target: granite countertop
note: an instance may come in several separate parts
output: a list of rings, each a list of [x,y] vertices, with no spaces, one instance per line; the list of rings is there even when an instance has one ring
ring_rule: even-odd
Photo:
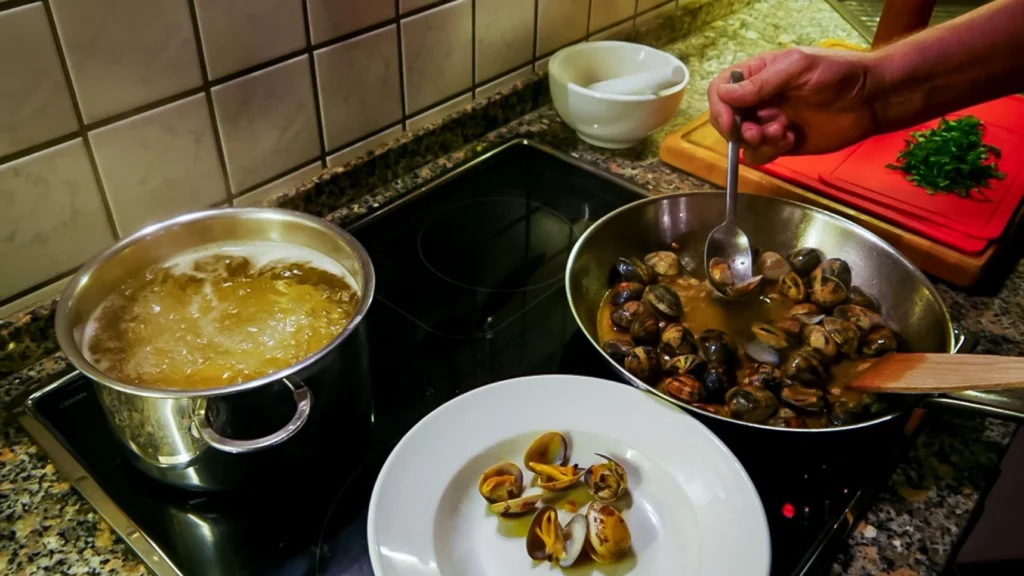
[[[347,166],[326,173],[271,202],[316,214],[340,224],[349,223],[400,197],[424,183],[513,139],[531,138],[658,193],[714,189],[709,184],[664,164],[656,157],[659,139],[706,109],[705,90],[710,79],[725,66],[760,51],[792,45],[807,45],[828,37],[863,43],[850,26],[820,0],[736,0],[732,3],[700,0],[648,26],[638,23],[638,40],[658,45],[679,56],[691,69],[691,83],[678,114],[669,124],[639,146],[623,151],[599,150],[580,141],[546,104],[546,85],[530,80],[469,108],[440,124],[410,135]],[[143,574],[147,568],[71,486],[21,428],[8,420],[11,399],[68,370],[67,362],[57,350],[52,331],[52,302],[11,323],[0,323],[0,495],[0,573],[23,574]],[[1015,427],[986,418],[935,413],[928,418],[911,451],[832,567],[832,575],[890,574],[903,576],[937,574],[993,477]],[[1024,350],[1024,265],[1018,265],[996,296],[971,296],[942,284],[939,288],[955,322],[981,337],[978,351],[1019,356]],[[667,43],[658,38],[682,38]]]

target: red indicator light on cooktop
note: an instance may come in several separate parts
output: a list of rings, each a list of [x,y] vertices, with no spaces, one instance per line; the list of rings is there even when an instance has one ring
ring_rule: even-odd
[[[787,502],[782,506],[781,510],[783,515],[787,518],[793,518],[795,511],[795,507],[791,504]]]

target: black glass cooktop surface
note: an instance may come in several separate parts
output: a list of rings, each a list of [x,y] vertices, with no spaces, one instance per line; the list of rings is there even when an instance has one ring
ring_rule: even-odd
[[[532,374],[563,373],[618,379],[576,326],[565,296],[563,273],[570,249],[585,229],[605,214],[642,196],[642,191],[534,145],[523,142],[509,145],[350,228],[370,254],[377,276],[377,293],[361,328],[373,401],[372,426],[356,423],[302,455],[302,465],[254,478],[245,488],[223,493],[194,493],[160,484],[133,467],[107,427],[93,387],[82,377],[72,377],[34,397],[29,411],[86,472],[77,480],[104,515],[125,515],[129,523],[111,521],[131,542],[150,542],[172,566],[151,554],[144,558],[160,571],[187,574],[371,575],[366,538],[366,511],[374,481],[392,446],[422,417],[452,397],[490,382]],[[741,459],[758,488],[770,523],[774,575],[807,574],[825,571],[853,520],[863,513],[879,483],[889,479],[901,443],[882,438],[873,458],[851,458],[841,445],[808,448],[776,434],[764,439],[714,428]]]

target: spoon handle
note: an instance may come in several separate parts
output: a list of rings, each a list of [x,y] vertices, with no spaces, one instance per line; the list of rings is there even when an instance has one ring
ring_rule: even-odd
[[[734,222],[737,200],[739,157],[740,123],[741,119],[739,114],[735,114],[733,128],[730,132],[728,144],[728,164],[726,190],[726,223]],[[732,70],[730,76],[730,83],[735,84],[744,80],[744,74],[739,70]]]
[[[881,358],[853,379],[848,388],[868,392],[901,393],[933,393],[1024,388],[1024,358],[986,355],[919,353],[894,353]]]

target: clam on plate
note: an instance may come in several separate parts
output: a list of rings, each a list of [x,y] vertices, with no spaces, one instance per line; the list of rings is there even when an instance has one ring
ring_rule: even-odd
[[[522,377],[488,385],[453,399],[432,412],[409,431],[391,453],[376,482],[370,502],[367,532],[370,557],[376,576],[503,576],[539,574],[662,576],[668,574],[719,576],[762,576],[770,572],[770,541],[764,508],[746,472],[731,452],[701,423],[675,407],[628,386],[604,380],[566,375]],[[541,433],[551,430],[561,431],[570,441],[571,461],[585,467],[603,460],[594,453],[606,454],[622,464],[628,472],[629,494],[616,502],[632,532],[632,552],[617,564],[601,565],[582,557],[572,568],[562,569],[529,559],[524,542],[531,518],[505,519],[492,513],[478,491],[478,478],[488,467],[505,460],[521,463],[527,447]],[[549,493],[558,509],[562,500],[587,494],[578,486],[567,494]],[[572,514],[561,510],[563,525]]]

